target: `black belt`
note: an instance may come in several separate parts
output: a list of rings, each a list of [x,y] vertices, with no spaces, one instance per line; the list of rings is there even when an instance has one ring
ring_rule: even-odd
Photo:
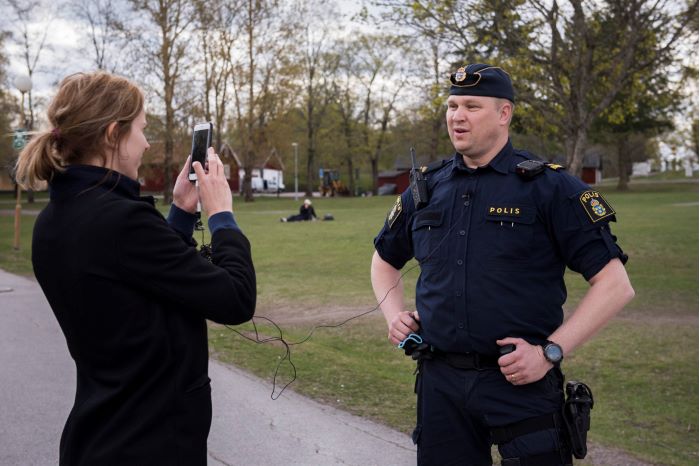
[[[445,352],[436,348],[432,348],[432,353],[435,359],[438,359],[443,361],[455,368],[469,370],[480,370],[490,368],[499,368],[498,362],[497,362],[500,356],[494,355],[486,355],[473,352],[458,353],[456,352]]]

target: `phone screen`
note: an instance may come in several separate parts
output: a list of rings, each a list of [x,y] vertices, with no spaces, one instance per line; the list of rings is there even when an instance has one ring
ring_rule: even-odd
[[[194,131],[192,143],[192,158],[191,162],[199,161],[203,167],[205,166],[207,151],[211,141],[211,135],[209,127],[204,129],[198,129]],[[190,166],[189,176],[190,180],[196,180],[196,175],[191,164]]]

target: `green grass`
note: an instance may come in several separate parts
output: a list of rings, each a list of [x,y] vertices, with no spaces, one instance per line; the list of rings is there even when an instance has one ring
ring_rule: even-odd
[[[596,400],[590,437],[599,444],[618,447],[643,460],[657,464],[680,465],[698,464],[698,417],[698,185],[694,183],[645,183],[633,181],[629,192],[615,192],[612,187],[599,188],[618,213],[613,231],[630,259],[627,268],[637,296],[617,320],[568,358],[565,367],[566,376],[587,382],[593,388]],[[335,222],[279,223],[279,218],[296,212],[300,200],[263,198],[249,204],[234,199],[236,218],[251,241],[258,279],[258,315],[271,315],[287,324],[282,325],[286,341],[299,341],[307,335],[314,323],[337,323],[353,312],[369,311],[376,305],[369,278],[369,264],[373,249],[372,240],[394,200],[394,196],[348,199],[314,199],[317,214],[333,213]],[[292,346],[292,360],[297,366],[297,379],[290,388],[298,392],[408,432],[414,423],[413,364],[386,341],[386,326],[378,310],[337,329],[318,329],[306,344]],[[258,345],[216,324],[209,329],[213,355],[243,367],[269,380],[271,393],[273,373],[285,350],[278,343]],[[19,252],[11,251],[12,216],[0,216],[0,268],[30,275],[28,248],[34,216],[22,217],[23,247]],[[572,310],[589,285],[578,275],[567,273],[569,296],[566,308]],[[412,305],[417,269],[404,278],[408,305]],[[277,390],[291,379],[291,367],[284,363],[278,375]],[[262,334],[276,336],[275,330],[259,321]],[[237,328],[250,333],[252,326],[248,323]]]
[[[19,227],[20,234],[18,251],[14,249],[15,219],[15,199],[11,193],[0,193],[0,267],[9,272],[25,275],[32,275],[31,258],[31,242],[32,232],[37,213],[46,205],[47,193],[35,193],[35,203],[28,203],[26,191],[22,196],[22,206]]]
[[[634,453],[638,457],[658,463],[676,465],[695,465],[698,461],[698,331],[696,322],[691,325],[664,323],[650,324],[643,321],[616,321],[603,330],[594,342],[585,346],[574,354],[566,364],[566,374],[587,382],[594,389],[595,403],[592,416],[591,438],[598,443],[612,445]]]

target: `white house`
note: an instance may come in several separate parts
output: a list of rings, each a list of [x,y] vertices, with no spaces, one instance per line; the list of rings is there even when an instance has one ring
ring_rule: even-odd
[[[252,169],[251,177],[251,184],[253,192],[276,193],[284,190],[285,186],[283,180],[283,174],[284,166],[276,150],[274,148],[261,166],[257,166]],[[239,167],[239,179],[243,181],[244,175],[244,169]]]

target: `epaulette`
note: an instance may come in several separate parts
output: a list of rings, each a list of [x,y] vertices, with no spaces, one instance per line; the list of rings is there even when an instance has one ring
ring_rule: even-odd
[[[428,173],[439,170],[440,169],[452,161],[451,157],[450,159],[440,160],[431,163],[425,166],[421,166],[420,171],[425,174]]]

